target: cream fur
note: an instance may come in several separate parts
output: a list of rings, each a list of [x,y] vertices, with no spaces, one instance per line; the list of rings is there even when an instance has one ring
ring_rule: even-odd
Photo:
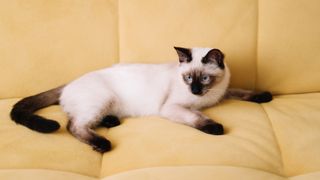
[[[228,67],[226,65],[224,71],[215,64],[204,66],[201,62],[202,57],[204,57],[211,48],[195,48],[191,50],[193,60],[189,63],[183,63],[179,64],[178,62],[166,64],[120,64],[104,69],[89,73],[72,82],[65,86],[60,97],[60,102],[65,112],[69,115],[70,119],[81,134],[81,129],[92,127],[99,122],[102,117],[108,115],[114,115],[120,118],[131,116],[143,116],[154,115],[161,116],[180,123],[195,127],[202,121],[209,118],[201,114],[198,110],[202,108],[214,105],[223,97],[229,84],[230,74]],[[203,71],[207,71],[218,76],[218,82],[204,96],[197,96],[191,93],[189,87],[184,82],[181,74],[192,69],[200,69]]]

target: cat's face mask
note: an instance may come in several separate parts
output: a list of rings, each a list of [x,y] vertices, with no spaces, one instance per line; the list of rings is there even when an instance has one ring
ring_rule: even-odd
[[[202,96],[211,90],[213,90],[215,85],[220,82],[224,75],[224,71],[225,67],[224,62],[224,54],[220,50],[216,49],[210,49],[196,48],[190,49],[178,47],[175,47],[179,57],[180,67],[180,71],[182,75],[182,78],[186,85],[188,85],[191,93],[198,96]]]

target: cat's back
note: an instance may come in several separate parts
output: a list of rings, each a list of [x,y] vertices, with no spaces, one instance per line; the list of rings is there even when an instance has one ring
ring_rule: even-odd
[[[155,113],[159,110],[159,108],[166,97],[168,93],[172,79],[177,75],[176,70],[176,64],[172,63],[168,63],[166,64],[118,64],[104,70],[100,71],[101,74],[105,79],[107,83],[106,83],[117,95],[123,107],[126,107],[130,115],[147,115]],[[143,112],[148,112],[148,114],[140,114]]]
[[[104,69],[98,72],[104,77],[104,78],[110,82],[114,83],[118,83],[119,81],[123,81],[124,83],[128,83],[133,82],[137,83],[141,81],[141,83],[151,83],[155,80],[168,79],[171,75],[176,69],[176,64],[174,63],[158,64],[132,64],[120,63],[122,64],[117,64],[112,66],[112,67]]]

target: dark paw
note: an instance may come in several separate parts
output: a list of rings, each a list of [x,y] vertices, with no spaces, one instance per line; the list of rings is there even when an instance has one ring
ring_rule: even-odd
[[[102,153],[106,152],[111,150],[111,145],[110,141],[102,137],[94,137],[93,139],[89,141],[90,145],[92,146],[94,150],[99,152]]]
[[[107,116],[102,119],[101,126],[109,128],[114,127],[120,125],[120,120],[115,116],[109,115]]]
[[[252,102],[261,103],[270,102],[273,98],[271,93],[269,92],[261,92],[263,93],[256,94],[252,96],[252,97],[248,100]]]
[[[224,133],[224,129],[222,125],[218,123],[211,123],[213,124],[208,124],[203,126],[203,127],[200,128],[200,130],[206,133],[216,135],[223,135]]]

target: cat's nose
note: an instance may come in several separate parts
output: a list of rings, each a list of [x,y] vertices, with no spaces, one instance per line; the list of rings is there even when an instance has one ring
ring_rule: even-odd
[[[191,92],[195,95],[201,95],[202,93],[202,89],[200,87],[196,86],[191,86]]]

